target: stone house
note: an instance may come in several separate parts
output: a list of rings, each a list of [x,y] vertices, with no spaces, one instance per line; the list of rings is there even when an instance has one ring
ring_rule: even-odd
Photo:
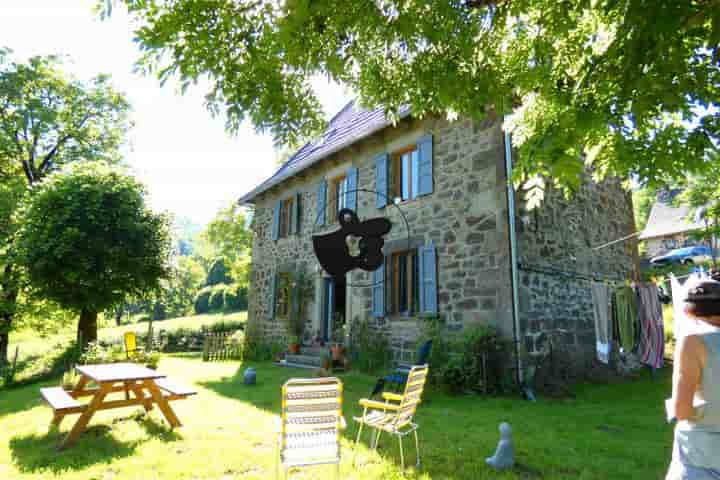
[[[595,343],[589,282],[593,279],[627,279],[632,272],[634,243],[620,242],[596,251],[593,247],[624,237],[634,231],[630,194],[614,178],[599,184],[587,181],[570,201],[548,189],[541,207],[528,212],[523,207],[523,192],[508,190],[507,173],[512,157],[499,119],[491,117],[481,122],[464,119],[451,121],[431,115],[419,119],[402,110],[395,125],[386,119],[382,109],[364,111],[351,102],[331,120],[323,136],[303,146],[270,178],[239,199],[241,204],[254,206],[252,268],[248,321],[267,338],[282,338],[288,333],[282,318],[289,310],[289,293],[281,289],[278,279],[295,269],[310,272],[315,294],[307,309],[306,341],[317,336],[329,340],[334,325],[349,321],[366,321],[379,334],[386,335],[398,356],[412,359],[424,316],[440,316],[450,335],[481,325],[494,326],[503,337],[532,352],[548,334],[582,354],[582,363],[594,356]],[[355,209],[361,219],[384,216],[394,223],[384,245],[385,266],[374,273],[352,271],[344,281],[336,282],[322,273],[313,253],[311,236],[331,224],[336,211],[345,206]],[[404,228],[403,214],[410,229]]]
[[[665,254],[673,249],[704,244],[691,234],[706,227],[703,218],[693,218],[691,208],[686,205],[679,205],[674,203],[675,198],[682,191],[675,189],[673,190],[663,190],[659,192],[651,210],[646,226],[639,238],[644,243],[645,256],[651,258]]]

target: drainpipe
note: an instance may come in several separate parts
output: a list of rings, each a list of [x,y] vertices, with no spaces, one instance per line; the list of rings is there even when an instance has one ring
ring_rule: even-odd
[[[507,184],[508,230],[510,248],[512,304],[513,330],[515,350],[517,378],[518,386],[525,392],[523,365],[520,354],[520,337],[521,333],[519,315],[519,305],[517,243],[515,215],[515,193],[512,180],[513,175],[512,170],[512,151],[511,136],[509,132],[504,131],[505,157],[505,164]]]

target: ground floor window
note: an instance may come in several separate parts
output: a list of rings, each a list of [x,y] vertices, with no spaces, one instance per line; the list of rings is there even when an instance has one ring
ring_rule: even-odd
[[[290,307],[290,277],[289,273],[279,273],[277,279],[277,290],[275,294],[276,303],[275,304],[275,316],[279,318],[288,318]]]
[[[397,252],[389,256],[386,262],[386,283],[390,288],[386,289],[387,297],[388,313],[400,315],[410,315],[419,312],[419,267],[417,250],[411,250],[409,251]]]

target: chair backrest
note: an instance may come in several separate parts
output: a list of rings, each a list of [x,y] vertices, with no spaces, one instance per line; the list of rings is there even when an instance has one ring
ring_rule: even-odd
[[[342,419],[342,406],[343,384],[339,379],[332,377],[312,379],[290,379],[282,386],[281,441],[281,452],[292,450],[305,452],[306,458],[314,458],[318,456],[327,455],[331,454],[339,457]]]
[[[418,351],[418,355],[416,365],[423,365],[428,364],[429,357],[431,352],[432,344],[432,340],[428,340],[423,343]]]
[[[395,422],[399,426],[412,422],[418,405],[420,404],[422,395],[427,379],[429,368],[427,364],[414,367],[409,372],[403,395]]]
[[[136,335],[134,332],[126,332],[124,335],[124,340],[125,348],[127,353],[133,352],[137,350],[137,346]]]

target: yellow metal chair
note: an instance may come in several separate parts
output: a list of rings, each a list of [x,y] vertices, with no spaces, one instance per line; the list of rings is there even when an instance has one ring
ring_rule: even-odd
[[[138,347],[136,334],[133,332],[126,332],[124,335],[124,342],[126,353],[127,358],[130,359],[138,353],[142,351],[142,349]]]
[[[341,455],[341,432],[346,426],[342,411],[343,384],[339,379],[332,377],[313,379],[290,379],[282,386],[282,411],[277,431],[278,435],[278,451],[276,469],[276,478],[278,478],[279,465],[282,465],[285,478],[289,469],[295,467],[329,464],[336,464],[336,478],[339,478]]]
[[[427,364],[412,367],[408,374],[406,386],[402,395],[386,392],[382,393],[384,402],[367,399],[360,399],[360,405],[364,408],[362,417],[354,417],[354,420],[360,424],[355,445],[355,456],[357,452],[357,446],[360,440],[363,428],[366,425],[375,430],[374,440],[371,433],[371,449],[377,449],[380,436],[383,431],[396,436],[399,442],[402,470],[405,468],[402,438],[410,433],[414,434],[416,449],[416,466],[420,468],[420,458],[419,443],[417,431],[418,427],[414,420],[417,407],[420,404],[429,369]]]

